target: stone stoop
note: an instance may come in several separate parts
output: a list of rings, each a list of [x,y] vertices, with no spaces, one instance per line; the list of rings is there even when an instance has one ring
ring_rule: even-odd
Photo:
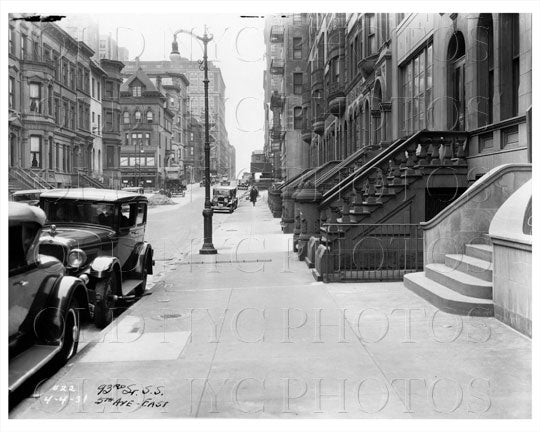
[[[483,244],[467,244],[465,254],[449,254],[445,256],[445,263],[434,263],[426,265],[424,272],[405,274],[404,279],[404,284],[407,288],[428,301],[435,306],[446,312],[460,315],[481,316],[494,316],[494,310],[492,298],[492,246]]]

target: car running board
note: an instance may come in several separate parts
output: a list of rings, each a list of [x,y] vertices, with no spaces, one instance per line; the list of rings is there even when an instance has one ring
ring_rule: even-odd
[[[52,359],[61,349],[61,345],[34,345],[9,361],[9,392],[12,392],[22,384],[25,380],[36,372]]]

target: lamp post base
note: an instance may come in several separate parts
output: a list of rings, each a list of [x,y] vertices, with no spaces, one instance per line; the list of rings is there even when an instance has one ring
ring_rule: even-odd
[[[203,255],[217,254],[217,250],[215,248],[212,243],[205,243],[199,251],[199,254]]]

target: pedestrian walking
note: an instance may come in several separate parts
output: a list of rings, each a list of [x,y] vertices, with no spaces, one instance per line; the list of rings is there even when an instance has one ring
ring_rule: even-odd
[[[259,193],[259,192],[256,186],[252,186],[251,190],[250,191],[250,200],[253,204],[254,207]]]

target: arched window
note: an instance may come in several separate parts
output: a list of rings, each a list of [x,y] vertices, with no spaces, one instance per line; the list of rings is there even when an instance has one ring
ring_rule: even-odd
[[[477,70],[477,103],[478,117],[477,116],[478,126],[482,126],[493,123],[493,106],[494,84],[493,35],[493,21],[492,14],[481,14],[478,21],[477,36],[477,56],[476,60]]]
[[[449,43],[447,52],[448,74],[447,93],[449,97],[448,112],[448,118],[449,122],[448,126],[450,130],[465,130],[466,124],[466,109],[465,86],[465,41],[462,33],[458,31],[451,36]]]
[[[380,109],[381,111],[382,94],[380,82],[376,80],[373,101],[373,110],[375,110],[373,117],[373,145],[379,145],[381,138],[381,126],[382,128],[381,120],[381,116]]]
[[[153,123],[153,113],[152,111],[148,111],[146,114],[146,117],[147,123]]]
[[[135,113],[135,120],[136,122],[140,122],[141,120],[141,112],[138,110],[136,110]]]
[[[123,116],[123,123],[125,124],[129,124],[130,122],[130,115],[128,111],[124,111]]]
[[[519,14],[500,14],[499,42],[500,96],[501,116],[501,120],[519,115],[518,114],[519,87],[520,79],[519,56],[520,47],[519,42]]]

